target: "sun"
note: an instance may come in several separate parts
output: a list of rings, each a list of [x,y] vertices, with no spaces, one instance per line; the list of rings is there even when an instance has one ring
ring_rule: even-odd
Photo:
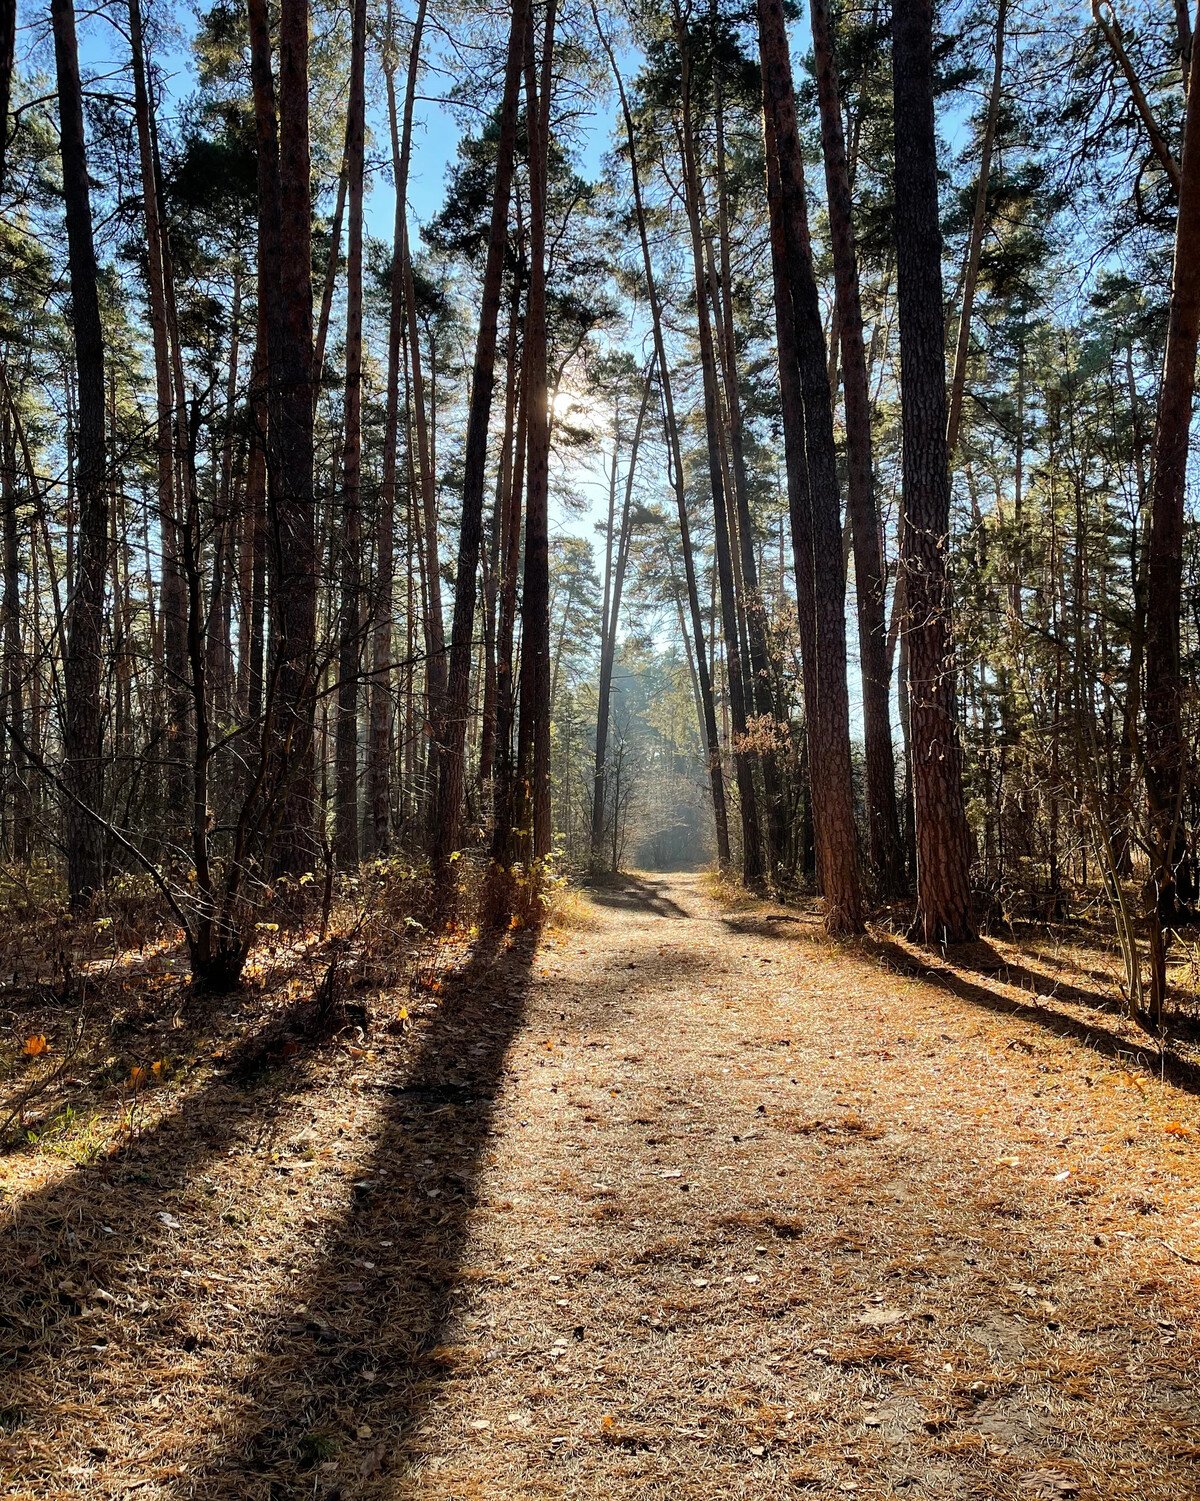
[[[594,434],[603,426],[603,413],[599,403],[592,396],[568,390],[559,390],[554,396],[552,402],[552,414],[554,422],[568,424],[575,429]]]

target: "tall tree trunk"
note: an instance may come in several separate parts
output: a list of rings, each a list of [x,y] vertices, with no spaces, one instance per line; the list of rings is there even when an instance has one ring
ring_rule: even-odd
[[[717,326],[725,395],[727,440],[739,544],[749,663],[748,708],[772,728],[772,742],[764,744],[760,735],[758,757],[762,769],[766,811],[766,874],[773,883],[777,879],[786,843],[786,813],[775,744],[775,710],[766,609],[759,583],[749,502],[749,487],[743,441],[743,423],[734,314],[727,186],[723,90],[717,80],[715,105],[719,272],[712,270],[714,315]]]
[[[689,39],[679,10],[675,11],[675,31],[682,72],[680,144],[691,245],[697,312],[697,329],[703,386],[709,480],[714,514],[714,535],[726,653],[726,666],[733,739],[733,752],[742,827],[742,874],[744,883],[752,888],[761,885],[763,877],[761,841],[753,767],[754,757],[747,744],[746,697],[738,623],[738,610],[728,510],[721,456],[722,449],[716,363],[709,309],[700,202],[700,179],[695,147]]]
[[[260,301],[258,320],[258,342],[251,368],[250,402],[252,415],[252,431],[245,492],[242,545],[245,559],[243,567],[244,601],[240,650],[245,656],[244,691],[246,717],[252,725],[258,724],[263,710],[266,629],[267,480],[266,476],[265,309]]]
[[[900,561],[905,591],[905,610],[918,895],[914,931],[927,943],[955,943],[973,937],[969,878],[972,844],[963,798],[946,557],[949,526],[950,482],[946,434],[945,338],[933,93],[931,0],[894,0],[893,67],[895,136],[895,224],[899,294],[904,493],[901,520]]]
[[[963,288],[949,398],[947,433],[948,451],[951,458],[956,450],[961,423],[973,309],[986,225],[988,192],[991,164],[1001,104],[1007,11],[1008,0],[997,0],[996,11],[993,76],[981,147],[981,158],[966,260],[962,280]]]
[[[505,412],[485,582],[484,619],[485,661],[479,771],[481,793],[490,788],[495,829],[497,747],[500,725],[500,673],[502,569],[507,566],[508,519],[513,503],[514,459],[513,448],[520,388],[520,286],[516,276],[512,279],[506,365]],[[516,614],[509,618],[507,673],[511,680],[512,623]],[[516,497],[519,518],[520,497]]]
[[[496,653],[497,663],[496,708],[496,763],[492,854],[497,863],[504,864],[512,859],[518,804],[514,730],[516,714],[514,644],[517,607],[517,579],[521,549],[521,515],[527,445],[526,360],[523,346],[518,364],[519,378],[516,404],[511,477],[508,484],[508,505],[504,514],[500,553],[500,579]],[[512,289],[513,307],[510,329],[516,331],[521,276],[515,275]]]
[[[686,484],[663,331],[662,306],[654,273],[637,156],[635,128],[620,69],[593,2],[592,11],[594,24],[618,89],[626,135],[631,184],[650,314],[661,397],[664,430],[668,451],[669,479],[675,494],[697,672],[703,715],[703,738],[713,805],[718,864],[724,870],[731,863],[723,770],[712,683],[686,503]]]
[[[612,463],[608,479],[608,503],[606,516],[600,640],[600,664],[596,729],[594,738],[593,783],[589,853],[590,866],[594,870],[600,870],[605,820],[607,735],[609,711],[605,667],[611,620],[616,623],[612,608],[612,586],[617,523],[616,504],[620,464],[621,440],[621,393],[618,388],[614,400]]]
[[[184,459],[175,450],[174,436],[179,420],[170,353],[164,247],[165,230],[161,220],[153,146],[152,111],[147,87],[145,47],[139,0],[129,0],[128,9],[146,248],[147,275],[156,389],[156,445],[158,516],[161,545],[161,583],[164,636],[166,724],[166,802],[168,818],[176,820],[184,816],[188,805],[188,722],[190,698],[187,663],[187,591],[180,565],[179,500],[176,494],[176,476]]]
[[[7,403],[0,418],[0,495],[2,499],[3,595],[0,604],[0,701],[3,707],[3,740],[7,754],[4,770],[12,809],[10,850],[13,857],[21,862],[29,858],[32,808],[28,773],[24,694],[25,661],[22,638],[20,559],[16,443]]]
[[[312,740],[317,682],[316,631],[318,564],[315,547],[314,484],[313,322],[308,64],[309,0],[280,0],[279,114],[281,238],[280,276],[285,340],[278,352],[280,495],[271,524],[275,656],[288,753],[287,792],[278,867],[292,874],[312,869],[316,859],[314,766]]]
[[[550,853],[552,834],[551,809],[551,694],[548,501],[550,434],[547,369],[546,262],[546,209],[553,50],[557,0],[547,0],[540,86],[536,72],[533,27],[531,23],[525,36],[525,87],[528,146],[530,276],[526,313],[526,390],[528,443],[524,567],[523,574],[519,736],[529,745],[529,760],[518,753],[518,764],[529,768],[528,809],[532,858],[543,859]]]
[[[429,725],[439,725],[446,697],[448,669],[444,632],[437,505],[435,436],[437,403],[432,339],[429,404],[427,410],[422,357],[409,238],[406,218],[403,227],[402,260],[409,368],[411,380],[410,399],[411,423],[416,435],[416,475],[419,488],[421,526],[417,544],[424,562],[427,599],[423,618],[426,655],[426,712]],[[408,166],[406,142],[410,150],[415,77],[412,59],[406,96],[404,133],[401,143],[401,175],[407,182]],[[436,733],[429,743],[431,783],[435,784],[439,775],[440,742]]]
[[[0,197],[4,191],[7,173],[7,150],[9,139],[8,125],[14,67],[16,22],[16,0],[0,0]]]
[[[314,445],[310,151],[308,121],[308,0],[282,0],[280,19],[279,113],[277,129],[265,0],[248,0],[259,155],[261,273],[265,273],[267,297],[267,560],[270,613],[270,649],[265,681],[273,699],[270,790],[280,831],[274,862],[279,873],[293,875],[312,869],[317,858],[313,732],[317,684],[316,611],[318,573],[314,507]]]
[[[55,46],[62,168],[78,396],[78,422],[75,446],[75,493],[78,517],[72,587],[67,607],[64,658],[64,781],[69,800],[65,812],[68,888],[71,906],[78,911],[103,884],[104,836],[98,819],[103,801],[101,654],[108,529],[106,481],[104,347],[100,314],[73,0],[51,0],[51,16]]]
[[[853,544],[864,725],[868,850],[879,895],[897,896],[906,883],[897,805],[890,707],[891,674],[888,662],[885,617],[886,581],[874,484],[871,412],[849,171],[843,130],[828,0],[809,0],[815,57],[843,379],[847,459],[847,513]]]
[[[495,374],[494,369],[516,139],[517,107],[527,31],[531,28],[531,0],[513,0],[500,121],[495,180],[473,371],[464,458],[463,495],[448,682],[438,735],[440,750],[430,853],[439,882],[446,882],[459,834],[465,778],[465,743],[468,712],[477,576],[481,543],[488,430]]]
[[[1146,557],[1145,717],[1146,731],[1145,767],[1151,841],[1151,947],[1150,1024],[1159,1026],[1166,995],[1166,942],[1180,907],[1179,868],[1185,852],[1180,830],[1187,751],[1183,735],[1182,708],[1187,685],[1182,672],[1180,638],[1186,481],[1200,322],[1200,44],[1192,48],[1167,341],[1154,437],[1149,544]],[[1200,41],[1200,4],[1194,33]]]
[[[825,344],[807,224],[807,203],[788,42],[781,0],[758,0],[758,20],[768,163],[768,205],[772,223],[772,258],[775,271],[777,329],[790,500],[801,624],[806,708],[818,870],[824,901],[826,927],[833,933],[857,932],[862,926],[850,745],[846,666],[844,578],[832,408]]]
[[[222,717],[228,717],[234,710],[232,623],[233,578],[236,555],[235,498],[235,418],[241,346],[242,275],[239,268],[234,274],[234,292],[229,331],[229,351],[225,395],[225,428],[221,445],[220,486],[213,519],[215,541],[211,588],[206,622],[206,674],[213,705]]]
[[[389,845],[391,794],[391,753],[390,748],[392,635],[393,631],[394,539],[400,400],[400,360],[408,348],[405,319],[407,308],[407,186],[413,110],[427,0],[420,0],[412,29],[402,126],[397,105],[392,49],[393,9],[389,3],[384,65],[396,200],[393,231],[393,259],[389,284],[388,368],[383,466],[376,531],[376,591],[369,706],[367,765],[368,836],[373,853],[385,853]],[[414,359],[419,373],[420,351],[417,343]],[[424,405],[420,420],[424,431]],[[415,329],[415,309],[411,315]]]
[[[341,578],[337,710],[335,741],[335,852],[341,869],[355,869],[359,859],[358,765],[358,720],[362,651],[362,519],[361,494],[363,296],[363,223],[365,124],[366,0],[353,0],[351,64],[346,136],[349,220],[347,270],[347,310],[341,524]]]

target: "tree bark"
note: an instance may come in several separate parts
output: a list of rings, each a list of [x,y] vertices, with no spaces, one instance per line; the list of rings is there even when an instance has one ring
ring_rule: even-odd
[[[234,292],[229,331],[229,352],[225,392],[224,432],[221,447],[220,485],[213,517],[215,540],[206,628],[206,674],[214,710],[227,719],[235,710],[232,640],[233,579],[237,549],[235,519],[235,437],[238,381],[241,353],[242,275],[240,267],[234,272]]]
[[[548,499],[550,434],[547,368],[546,261],[546,209],[553,50],[556,15],[556,0],[547,0],[540,84],[536,73],[533,26],[528,27],[525,39],[525,88],[528,147],[530,276],[526,312],[526,390],[528,443],[524,563],[522,601],[522,651],[520,675],[520,737],[530,748],[529,760],[518,752],[518,765],[529,767],[528,810],[532,858],[542,860],[550,853],[552,838],[551,789],[551,692]]]
[[[14,70],[16,20],[16,0],[0,0],[0,196],[4,195],[7,173],[7,150],[9,139],[8,123],[11,98],[11,88]]]
[[[275,359],[279,415],[278,431],[279,495],[270,527],[274,650],[285,729],[287,791],[277,867],[290,875],[312,869],[320,853],[315,835],[313,731],[317,683],[316,622],[318,567],[315,544],[312,273],[308,61],[309,6],[306,0],[280,0],[279,116],[281,239],[280,275],[284,339]]]
[[[102,629],[108,545],[108,506],[106,486],[104,346],[100,313],[73,0],[51,0],[51,15],[55,48],[62,166],[78,397],[78,422],[75,444],[75,496],[78,515],[72,585],[67,606],[64,657],[64,783],[69,797],[65,812],[68,888],[72,908],[79,911],[102,885],[104,864],[101,669]]]
[[[267,481],[267,560],[270,642],[265,680],[276,704],[266,786],[280,834],[273,857],[276,872],[291,876],[313,869],[317,858],[313,735],[317,677],[315,633],[318,564],[315,531],[310,151],[308,125],[308,0],[282,0],[279,28],[280,54],[277,123],[266,0],[248,0],[255,107],[259,151],[260,277],[266,291]]]
[[[484,618],[485,665],[480,743],[479,781],[481,794],[490,789],[494,824],[497,784],[497,748],[500,726],[500,672],[501,600],[504,582],[501,570],[507,567],[508,518],[513,505],[514,459],[513,449],[520,389],[520,288],[518,278],[512,277],[507,345],[504,419],[485,583]],[[509,618],[507,673],[511,683],[512,624],[515,619],[515,611]],[[519,523],[520,495],[516,497]],[[511,720],[506,729],[511,733]]]
[[[896,235],[900,334],[904,496],[901,520],[900,559],[905,595],[909,701],[918,895],[914,932],[927,944],[961,942],[973,937],[970,884],[972,842],[963,800],[946,553],[949,528],[950,481],[946,435],[945,338],[933,91],[931,0],[895,0],[893,39]]]
[[[842,368],[847,452],[847,514],[853,546],[864,724],[868,848],[877,890],[883,897],[899,895],[906,882],[897,804],[890,706],[891,671],[888,663],[885,618],[886,584],[874,483],[872,424],[851,192],[828,0],[810,0],[809,10],[813,36]]]
[[[516,711],[514,645],[517,608],[517,579],[521,549],[521,518],[526,452],[526,363],[523,349],[518,363],[519,385],[516,400],[511,476],[508,482],[508,504],[504,514],[500,553],[500,577],[497,633],[496,736],[494,819],[492,851],[493,859],[503,866],[513,858],[517,809],[516,766],[514,738]],[[517,306],[520,295],[520,277],[515,275],[512,292],[514,313],[509,327],[515,331]]]
[[[15,860],[24,861],[29,858],[32,810],[28,772],[24,695],[25,660],[21,621],[20,535],[19,531],[16,442],[7,402],[0,417],[0,495],[3,517],[3,595],[0,601],[0,700],[3,706],[3,740],[6,749],[5,780],[11,812],[9,851]]]
[[[1182,669],[1180,641],[1186,482],[1200,323],[1200,47],[1193,41],[1166,349],[1154,436],[1149,541],[1146,557],[1145,704],[1145,770],[1151,844],[1150,902],[1151,944],[1150,1025],[1159,1026],[1166,997],[1166,943],[1180,912],[1179,868],[1185,852],[1180,826],[1188,752],[1183,733],[1183,702],[1188,686]],[[1198,4],[1195,37],[1200,40],[1200,8]]]
[[[788,42],[781,0],[757,0],[768,164],[768,190],[785,438],[801,626],[818,875],[823,892],[826,926],[831,933],[857,933],[863,925],[854,815],[846,667],[844,578],[832,408],[825,346],[807,222],[807,204]]]
[[[365,133],[365,69],[367,14],[366,0],[353,0],[351,62],[346,138],[348,201],[347,309],[341,523],[341,570],[337,710],[335,738],[335,852],[339,866],[345,870],[357,868],[359,858],[358,759],[358,727],[362,649],[362,517],[361,494],[363,297],[363,220]]]

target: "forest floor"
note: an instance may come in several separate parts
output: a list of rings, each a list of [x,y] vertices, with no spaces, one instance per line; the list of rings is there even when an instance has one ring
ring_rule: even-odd
[[[249,998],[172,1014],[144,999],[104,1068],[171,1050],[178,1062],[103,1109],[57,1117],[0,1162],[0,1493],[7,1497],[268,1498],[470,1498],[973,1497],[1170,1501],[1200,1496],[1200,1074],[1185,1057],[1167,1067],[1118,1017],[1093,955],[1049,946],[983,944],[934,962],[888,934],[837,946],[822,935],[815,908],[723,903],[701,877],[626,877],[579,898],[564,926],[462,938],[445,966],[370,997],[371,1026],[316,1047],[289,1033],[287,988],[259,1016]],[[130,1114],[120,1145],[110,1144],[116,1110]]]

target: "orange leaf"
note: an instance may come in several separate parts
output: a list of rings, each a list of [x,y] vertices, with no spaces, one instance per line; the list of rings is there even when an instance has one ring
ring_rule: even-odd
[[[40,1056],[49,1050],[49,1045],[44,1035],[36,1034],[27,1038],[23,1046],[23,1053],[30,1057]]]
[[[148,1071],[145,1067],[138,1065],[134,1065],[131,1069],[129,1079],[130,1084],[135,1090],[144,1084],[149,1076]]]
[[[1171,1121],[1162,1126],[1165,1133],[1181,1137],[1185,1137],[1194,1134],[1192,1129],[1179,1121]]]

